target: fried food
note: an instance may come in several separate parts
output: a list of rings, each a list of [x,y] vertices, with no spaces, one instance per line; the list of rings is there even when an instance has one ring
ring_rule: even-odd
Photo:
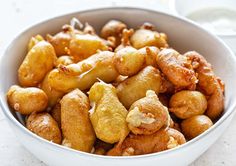
[[[118,20],[111,20],[107,22],[103,27],[101,31],[101,37],[105,39],[108,39],[110,37],[115,37],[116,45],[117,46],[122,43],[121,42],[122,31],[127,28],[127,25],[122,22]]]
[[[104,51],[102,51],[76,64],[72,64],[67,66],[62,66],[62,65],[57,69],[52,70],[49,74],[49,81],[51,86],[56,89],[63,92],[68,92],[75,88],[79,88],[80,90],[84,90],[88,89],[96,82],[97,82],[99,78],[105,82],[111,82],[115,80],[117,78],[118,74],[113,63],[114,52]]]
[[[18,79],[21,86],[25,86],[27,87],[32,86],[36,86],[42,81],[45,76],[53,67],[55,63],[56,59],[56,57],[53,46],[49,43],[45,41],[40,41],[30,49],[18,70]]]
[[[124,140],[122,144],[118,144],[112,149],[107,153],[107,155],[114,156],[129,156],[146,154],[158,152],[178,147],[180,145],[184,144],[186,141],[183,135],[178,131],[174,129],[168,128],[170,129],[164,129],[160,130],[153,134],[149,135],[139,135],[129,134],[129,136]]]
[[[56,64],[56,67],[59,67],[61,65],[67,66],[68,65],[75,63],[73,58],[72,57],[67,55],[62,55],[64,56],[59,56],[61,57],[57,58]]]
[[[96,138],[95,135],[94,131],[89,118],[89,112],[88,112],[90,108],[88,97],[82,92],[78,89],[75,89],[69,93],[64,96],[60,102],[61,106],[61,125],[63,137],[64,138],[62,144],[62,145],[78,150],[86,152],[91,152],[94,143]]]
[[[45,110],[47,106],[48,102],[48,98],[44,91],[41,90],[41,89],[33,87],[27,88],[23,88],[17,85],[12,85],[14,86],[11,86],[7,93],[7,99],[10,106],[16,111],[24,115],[28,115],[32,113],[33,112],[39,112]]]
[[[30,131],[43,138],[51,142],[53,142],[59,144],[61,143],[61,138],[62,140],[61,133],[61,132],[56,121],[51,117],[51,115],[45,112],[37,113],[33,112],[35,113],[30,114],[26,121],[26,126]]]
[[[44,79],[40,86],[40,87],[46,94],[48,98],[48,108],[49,110],[54,107],[57,102],[62,98],[65,93],[57,90],[52,87],[49,82],[48,74],[47,74]]]
[[[221,114],[223,112],[224,106],[224,84],[215,74],[210,63],[208,63],[204,57],[198,53],[194,51],[190,51],[185,54],[186,57],[190,59],[198,76],[199,83],[197,85],[200,90],[204,94],[208,97],[207,101],[208,103],[207,107],[206,114],[209,117],[213,120],[217,119]]]
[[[133,34],[134,30],[132,29],[123,29],[122,33],[121,44],[120,45],[116,47],[115,52],[119,51],[119,50],[124,48],[128,46],[131,46],[130,39],[130,38]]]
[[[138,49],[148,46],[154,46],[159,48],[163,48],[168,47],[167,38],[167,36],[163,33],[158,33],[158,32],[153,30],[153,25],[150,25],[150,23],[147,27],[147,24],[144,24],[141,28],[135,31],[133,35],[132,35],[130,39],[132,46]]]
[[[170,106],[169,111],[174,113],[178,118],[182,119],[186,119],[196,115],[199,115],[204,114],[204,113],[207,108],[207,101],[205,97],[201,92],[195,91],[190,91],[185,90],[178,92],[173,95],[170,100]]]
[[[154,91],[150,90],[149,89],[146,93],[146,97],[140,99],[133,103],[130,108],[127,116],[126,121],[128,124],[129,129],[135,134],[152,134],[154,133],[163,127],[169,125],[169,115],[168,108],[163,105],[162,105]]]
[[[119,50],[115,53],[114,62],[116,68],[119,73],[120,74],[124,76],[130,76],[134,75],[139,72],[139,71],[143,66],[145,61],[145,57],[144,55],[139,53],[138,50],[130,46],[128,46]]]
[[[168,80],[176,86],[176,89],[179,89],[186,88],[190,90],[195,90],[196,86],[197,80],[195,73],[190,62],[187,57],[182,55],[176,51],[168,48],[169,49],[164,49],[158,53],[157,63],[160,69],[166,76]]]
[[[152,90],[158,93],[161,85],[161,78],[159,70],[151,66],[148,66],[143,69],[136,75],[133,76],[126,79],[117,86],[117,93],[120,100],[123,105],[128,109],[129,109],[132,104],[139,99],[145,97],[147,89],[148,90]]]
[[[106,44],[102,39],[97,36],[88,34],[78,34],[74,35],[71,41],[69,46],[70,54],[73,58],[75,62],[78,62],[83,60],[91,56],[92,55],[97,53],[97,51],[104,51],[108,50],[108,48]]]
[[[144,56],[145,58],[144,66],[152,66],[157,68],[158,67],[157,64],[156,60],[159,52],[159,49],[157,47],[151,46],[149,47],[145,47],[138,50],[138,53]]]
[[[43,41],[44,41],[44,39],[41,35],[37,35],[32,37],[31,38],[28,44],[28,53],[31,49],[31,47],[32,49],[34,45],[35,46],[38,42]]]
[[[197,115],[190,118],[186,119],[182,121],[181,126],[182,132],[187,139],[192,139],[196,137],[208,129],[213,125],[213,123],[210,118],[209,118],[205,115]]]
[[[159,93],[166,94],[174,94],[175,92],[175,88],[174,84],[172,84],[164,75],[163,77],[163,73],[162,72],[161,77],[162,81],[160,82],[162,82]]]
[[[82,34],[82,32],[75,29],[71,26],[66,24],[62,27],[62,31],[58,33],[53,36],[52,36],[49,34],[46,35],[46,37],[47,41],[51,43],[55,50],[57,56],[67,55],[69,52],[69,45],[71,40],[73,36],[73,35],[78,34]]]
[[[113,144],[114,143],[123,141],[128,134],[129,130],[125,119],[128,113],[126,109],[120,102],[117,96],[117,93],[116,88],[109,84],[107,84],[103,82],[96,82],[91,88],[89,92],[90,105],[91,104],[92,105],[92,109],[90,111],[90,119],[91,121],[97,137],[98,138],[104,142]]]
[[[169,46],[166,34],[157,31],[151,23],[145,23],[138,29],[128,29],[126,24],[118,20],[110,20],[102,28],[99,35],[96,31],[98,27],[94,27],[84,20],[84,26],[77,18],[72,18],[70,25],[64,25],[61,31],[52,35],[46,35],[46,40],[39,34],[31,37],[27,46],[29,51],[18,70],[18,78],[20,85],[11,86],[6,96],[10,107],[24,116],[27,126],[30,130],[43,138],[73,149],[99,155],[127,156],[154,153],[177,147],[186,142],[184,135],[189,140],[194,138],[212,126],[222,113],[224,108],[224,84],[215,74],[211,66],[203,56],[193,51],[181,54]]]

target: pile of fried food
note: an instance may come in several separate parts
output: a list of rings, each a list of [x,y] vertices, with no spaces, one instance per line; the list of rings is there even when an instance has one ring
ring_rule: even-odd
[[[125,156],[148,154],[175,148],[199,135],[212,126],[214,121],[219,118],[224,108],[224,84],[214,73],[211,66],[204,57],[195,51],[191,51],[181,54],[169,46],[166,34],[157,32],[152,24],[145,23],[137,29],[129,29],[125,23],[117,20],[110,20],[103,26],[99,37],[91,25],[86,23],[83,28],[80,22],[75,20],[69,25],[64,25],[61,31],[53,36],[48,34],[45,38],[39,35],[32,37],[28,45],[28,53],[18,69],[18,75],[19,85],[12,85],[7,93],[8,103],[12,109],[26,116],[26,127],[31,131],[39,136],[55,143],[81,151],[102,155]],[[80,24],[80,28],[74,27]]]

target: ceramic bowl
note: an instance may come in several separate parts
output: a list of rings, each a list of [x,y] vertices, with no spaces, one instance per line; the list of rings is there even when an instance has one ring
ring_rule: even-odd
[[[170,165],[181,166],[190,164],[212,145],[223,133],[226,128],[230,123],[233,116],[236,105],[236,94],[234,90],[236,83],[236,61],[232,52],[219,38],[208,32],[192,22],[159,12],[149,10],[133,8],[103,8],[76,12],[50,19],[35,25],[29,28],[14,39],[0,60],[0,69],[1,73],[0,82],[0,105],[6,117],[18,140],[34,155],[45,163],[52,166],[64,166],[68,165],[73,166],[111,166],[143,166]],[[123,21],[131,27],[136,28],[140,26],[143,22],[150,22],[154,24],[159,31],[165,32],[168,36],[170,45],[182,53],[191,50],[197,51],[206,57],[206,58],[214,67],[215,73],[223,79],[226,85],[225,94],[225,110],[221,118],[208,130],[199,136],[183,145],[171,150],[145,155],[126,157],[119,157],[101,156],[78,151],[52,143],[37,136],[25,128],[22,116],[10,110],[6,100],[6,92],[10,86],[17,83],[17,71],[26,53],[27,44],[31,36],[38,34],[54,33],[59,31],[62,25],[69,22],[72,17],[76,17],[82,22],[88,22],[99,31],[104,23],[111,19],[118,19]]]

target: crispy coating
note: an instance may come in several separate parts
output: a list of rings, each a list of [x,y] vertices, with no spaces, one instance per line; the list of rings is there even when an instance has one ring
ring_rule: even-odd
[[[119,50],[124,48],[128,46],[131,46],[130,39],[131,36],[133,35],[134,31],[133,29],[123,29],[122,33],[121,44],[120,45],[116,47],[115,52],[119,51]]]
[[[198,87],[207,97],[208,95],[208,104],[206,112],[206,115],[212,119],[213,120],[219,117],[223,111],[224,107],[224,84],[215,74],[210,63],[208,63],[204,57],[198,53],[194,51],[190,51],[184,55],[190,59],[191,59],[193,65],[197,74],[198,74],[199,84],[198,82]]]
[[[73,35],[76,34],[80,34],[83,32],[74,29],[72,26],[68,25],[64,25],[62,28],[62,31],[58,33],[53,36],[52,36],[49,34],[46,35],[46,37],[47,41],[51,43],[55,50],[57,56],[67,55],[69,50],[69,45]]]
[[[170,106],[169,111],[174,113],[178,118],[182,119],[186,119],[196,115],[199,115],[204,114],[204,113],[207,108],[207,101],[205,97],[202,93],[197,91],[192,91],[185,90],[178,92],[173,95],[170,100]]]
[[[160,82],[162,82],[159,93],[166,94],[174,94],[175,92],[175,88],[174,84],[169,81],[164,75],[165,74],[161,73],[161,77],[162,81]]]
[[[145,61],[144,66],[149,66],[149,65],[157,68],[157,64],[156,60],[159,52],[159,49],[156,47],[153,46],[149,47],[145,47],[138,50],[138,52],[144,56],[145,57]]]
[[[60,91],[64,92],[68,92],[75,88],[79,88],[81,90],[85,90],[90,88],[94,83],[100,79],[106,82],[111,82],[115,80],[117,78],[118,74],[113,63],[114,52],[104,51],[102,51],[76,64],[72,64],[67,66],[61,66],[57,69],[52,70],[49,74],[49,77],[50,85],[54,88]]]
[[[56,63],[56,67],[59,67],[61,65],[67,66],[67,65],[75,63],[74,62],[74,61],[72,57],[67,55],[62,55],[64,56],[60,56],[59,59],[58,57]]]
[[[30,50],[23,61],[18,70],[18,78],[21,86],[35,86],[41,82],[47,73],[49,71],[52,69],[55,63],[56,59],[56,57],[54,49],[51,44],[45,41],[40,41],[34,46]]]
[[[159,33],[156,31],[154,31],[152,27],[148,26],[148,27],[144,25],[139,29],[135,31],[133,35],[132,35],[130,39],[132,46],[138,49],[142,48],[146,46],[154,46],[159,48],[168,47],[167,38],[167,36],[163,33]]]
[[[41,90],[41,89],[33,87],[27,88],[21,88],[21,87],[17,85],[12,85],[14,86],[11,86],[7,93],[7,99],[10,106],[16,111],[24,115],[27,115],[32,113],[33,112],[39,112],[45,110],[47,106],[48,102],[48,98],[44,91]]]
[[[149,135],[139,135],[129,134],[129,136],[124,140],[122,144],[118,144],[112,149],[107,153],[107,155],[114,156],[126,156],[139,155],[153,153],[163,151],[165,150],[174,148],[185,143],[186,141],[183,135],[178,131],[174,129],[170,128],[166,129],[164,129],[160,130],[153,134]]]
[[[163,105],[162,105],[154,91],[150,90],[148,90],[146,94],[146,97],[140,99],[133,103],[130,108],[126,120],[128,124],[129,129],[135,134],[152,134],[154,133],[163,127],[168,125],[169,121],[169,115],[168,108]]]
[[[57,123],[60,128],[61,128],[61,105],[59,101],[50,112],[51,115]]]
[[[123,141],[127,135],[128,135],[129,131],[127,124],[125,120],[128,112],[127,111],[125,107],[121,104],[117,96],[117,93],[116,88],[109,84],[107,84],[103,82],[96,82],[91,88],[89,92],[89,97],[92,108],[90,112],[90,119],[91,121],[97,137],[98,138],[103,141],[109,143],[114,143]]]
[[[161,85],[161,78],[159,70],[151,66],[148,66],[143,69],[137,74],[131,77],[126,79],[117,86],[117,92],[119,98],[122,104],[128,109],[129,109],[132,104],[139,99],[145,97],[147,89],[148,90],[152,90],[158,93]]]
[[[122,82],[129,77],[127,76],[118,75],[118,76],[114,81],[113,83],[112,81],[112,85],[116,87]]]
[[[138,50],[130,46],[128,46],[121,49],[119,50],[115,53],[114,62],[116,68],[119,73],[120,74],[126,76],[130,76],[134,75],[139,72],[140,69],[142,68],[145,61],[145,57],[144,55],[139,53]]]
[[[176,51],[168,48],[169,49],[164,49],[159,52],[157,59],[157,63],[162,72],[166,75],[167,79],[177,87],[177,89],[186,88],[190,90],[195,90],[196,86],[197,80],[195,73],[192,68],[191,62],[184,56],[180,54]]]
[[[59,144],[61,143],[61,132],[56,121],[51,117],[51,115],[45,112],[41,112],[43,113],[33,113],[27,118],[26,122],[26,126],[30,131],[43,138],[49,141]]]
[[[44,39],[41,35],[37,35],[32,37],[31,38],[28,44],[28,51],[32,50],[30,49],[33,48],[33,46],[34,46],[39,42],[44,40]]]
[[[47,74],[44,79],[40,86],[40,87],[46,94],[48,98],[48,109],[49,109],[53,108],[58,101],[63,97],[64,93],[64,92],[59,91],[55,89],[50,85],[48,77],[48,74]]]
[[[69,93],[64,96],[60,102],[61,106],[61,125],[63,137],[64,138],[62,144],[62,145],[78,150],[86,152],[91,152],[94,143],[96,138],[95,135],[94,131],[89,118],[89,107],[90,109],[88,97],[82,92],[78,89],[75,89]]]
[[[107,22],[103,27],[100,34],[104,39],[108,39],[110,37],[115,37],[116,45],[117,47],[121,42],[122,31],[127,28],[127,25],[122,22],[118,20],[111,20]]]
[[[190,118],[183,120],[181,124],[182,133],[184,134],[187,139],[192,139],[196,137],[208,129],[213,125],[213,123],[210,118],[205,115],[197,115]]]
[[[108,48],[106,44],[102,39],[97,36],[88,34],[77,34],[75,35],[74,35],[71,41],[69,46],[70,54],[74,59],[75,62],[78,62],[87,58],[96,53],[97,53],[98,50],[103,51],[108,50]]]

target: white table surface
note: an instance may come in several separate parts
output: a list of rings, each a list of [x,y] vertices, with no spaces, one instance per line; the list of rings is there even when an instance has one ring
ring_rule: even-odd
[[[32,0],[10,0],[6,1],[2,1],[0,7],[0,18],[1,22],[0,31],[0,57],[4,51],[9,42],[20,32],[31,25],[40,21],[62,14],[84,9],[113,6],[131,6],[147,8],[155,10],[159,10],[167,12],[170,12],[167,6],[169,0],[128,0],[68,0],[52,0],[48,2],[49,0],[32,1]],[[2,112],[0,109],[0,166],[45,166],[45,164],[30,153],[21,145],[8,125]],[[235,117],[229,128],[224,133],[222,137],[207,151],[190,166],[231,166],[236,165],[236,117]],[[6,71],[0,71],[1,72],[8,72]]]

